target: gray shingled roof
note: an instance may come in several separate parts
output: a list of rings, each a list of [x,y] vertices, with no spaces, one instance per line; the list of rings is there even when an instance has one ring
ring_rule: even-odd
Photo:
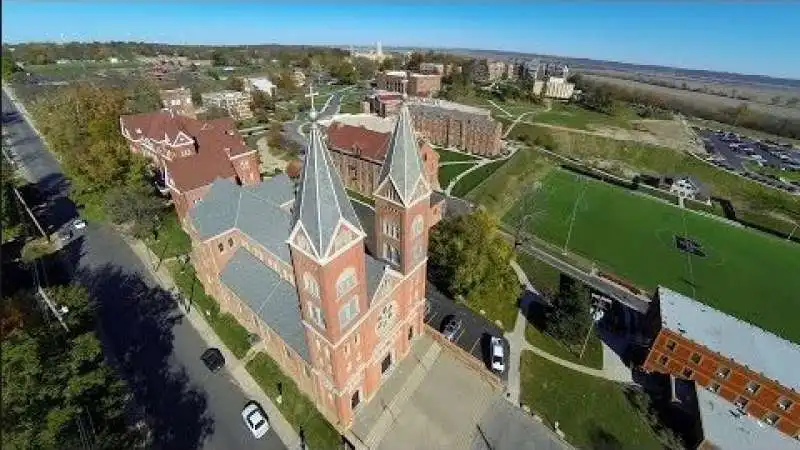
[[[719,449],[728,450],[750,450],[755,449],[788,450],[800,448],[797,441],[772,426],[765,425],[749,415],[740,413],[737,407],[722,397],[712,393],[703,388],[697,386],[697,400],[703,435],[704,439]]]
[[[387,266],[388,265],[367,254],[365,256],[368,299],[372,299],[377,289]]]
[[[240,247],[229,261],[220,276],[222,283],[226,286],[250,307],[262,321],[281,337],[284,342],[306,361],[310,362],[309,352],[301,319],[298,296],[295,287],[285,280],[245,249]]]
[[[424,179],[424,170],[419,154],[419,149],[407,105],[401,105],[397,121],[389,143],[385,161],[382,167],[378,183],[379,185],[389,178],[396,189],[404,205],[409,205],[413,198],[414,193],[419,183],[420,179]]]
[[[662,323],[664,327],[739,363],[795,391],[800,390],[800,346],[732,316],[726,314],[670,289],[660,286],[658,290]]]
[[[308,147],[306,151],[301,184],[297,196],[295,221],[301,224],[308,235],[312,247],[316,253],[317,257],[323,258],[333,238],[336,228],[340,220],[347,222],[357,230],[363,231],[359,221],[351,205],[338,173],[333,164],[330,153],[323,142],[317,122],[312,122],[310,129]]]
[[[201,237],[205,239],[236,227],[281,259],[288,262],[290,258],[289,248],[285,242],[291,230],[291,214],[280,206],[292,200],[294,195],[292,182],[287,176],[282,174],[252,186],[239,186],[227,179],[219,179],[215,180],[206,196],[191,209],[189,214]]]
[[[238,209],[239,195],[239,187],[232,181],[228,179],[217,178],[213,183],[203,199],[190,210],[189,215],[200,235],[204,239],[219,234],[232,228],[235,223]]]

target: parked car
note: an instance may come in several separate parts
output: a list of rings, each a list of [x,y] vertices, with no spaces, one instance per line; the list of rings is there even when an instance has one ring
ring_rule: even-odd
[[[205,365],[210,371],[215,372],[222,368],[225,364],[225,359],[220,350],[216,348],[209,348],[201,355],[201,359]]]
[[[448,340],[452,341],[456,341],[456,336],[461,329],[463,325],[463,321],[459,318],[453,315],[448,318],[445,322],[442,333]]]
[[[498,337],[493,336],[490,340],[491,360],[491,368],[496,371],[500,373],[504,372],[505,368],[505,350],[502,339]]]
[[[241,413],[241,415],[247,427],[256,439],[259,439],[265,435],[270,429],[268,418],[262,407],[256,401],[251,401],[246,404]]]

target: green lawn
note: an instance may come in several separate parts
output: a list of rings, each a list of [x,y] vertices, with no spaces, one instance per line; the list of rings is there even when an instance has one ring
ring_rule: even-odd
[[[374,206],[376,201],[372,198],[364,195],[356,191],[349,188],[346,188],[347,193],[350,198],[354,199],[372,206]]]
[[[528,342],[532,345],[552,355],[562,359],[596,369],[602,369],[603,365],[603,356],[602,343],[599,337],[594,330],[590,335],[582,358],[580,355],[582,345],[572,346],[564,343],[529,323],[526,327],[525,337]]]
[[[433,149],[438,153],[440,163],[446,162],[461,161],[474,161],[478,159],[477,157],[464,153],[457,152],[437,147]]]
[[[609,115],[586,109],[580,106],[569,104],[563,104],[554,102],[551,110],[539,112],[532,117],[530,121],[536,123],[543,123],[562,126],[572,128],[588,130],[595,126],[607,126],[623,128],[631,128],[630,120],[635,118],[630,111],[625,108],[612,115]]]
[[[460,179],[458,183],[453,188],[451,192],[453,196],[460,197],[464,197],[471,191],[492,175],[495,171],[503,165],[508,160],[498,160],[485,165],[473,171],[469,174]]]
[[[627,400],[621,384],[601,379],[573,371],[539,357],[529,351],[524,351],[521,360],[521,401],[544,418],[546,423],[552,427],[555,421],[559,422],[560,429],[564,431],[568,441],[580,448],[645,450],[649,449],[660,450],[662,447],[653,431],[633,405]]]
[[[151,250],[158,256],[159,260],[189,253],[191,250],[191,242],[188,235],[182,229],[180,223],[174,210],[170,210],[170,212],[163,218],[162,222],[158,228],[155,236],[146,239],[146,243]]]
[[[554,170],[546,177],[538,190],[530,192],[531,200],[542,212],[525,223],[527,231],[559,246],[564,245],[574,211],[569,250],[597,262],[600,268],[614,273],[648,290],[663,285],[696,298],[700,301],[796,342],[800,342],[800,330],[790,312],[800,309],[800,245],[740,227],[735,227],[717,220],[674,207],[611,185],[562,170]],[[688,232],[702,247],[706,257],[692,256],[690,265],[686,254],[677,250],[674,241],[675,235],[684,235]],[[516,224],[522,215],[525,201],[518,201],[502,220],[508,224]]]
[[[258,383],[264,392],[274,401],[283,415],[296,431],[303,430],[308,447],[315,450],[333,450],[341,448],[341,438],[339,434],[333,427],[318,411],[311,400],[300,391],[294,381],[282,373],[277,363],[264,353],[258,353],[246,366],[248,371]],[[279,405],[275,400],[278,396],[278,383],[282,384],[282,401]]]
[[[450,182],[460,174],[473,167],[474,167],[475,163],[465,162],[466,163],[452,164],[444,166],[440,166],[438,170],[438,175],[439,183],[442,189],[446,189]]]
[[[191,307],[200,309],[204,317],[231,352],[238,358],[243,357],[251,347],[248,337],[249,333],[230,313],[221,313],[217,301],[207,294],[197,278],[193,267],[189,264],[181,264],[176,261],[170,261],[166,263],[172,277],[183,296],[189,300]]]
[[[558,291],[561,277],[561,273],[556,269],[544,262],[524,252],[517,252],[515,256],[516,261],[525,273],[531,283],[538,290],[547,297],[553,297]]]
[[[784,171],[773,167],[765,166],[760,166],[754,162],[744,161],[744,166],[750,170],[767,176],[772,175],[791,181],[800,181],[800,171]]]

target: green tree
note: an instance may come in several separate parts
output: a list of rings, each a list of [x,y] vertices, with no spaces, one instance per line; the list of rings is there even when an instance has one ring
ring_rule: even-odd
[[[353,59],[353,64],[359,79],[364,80],[368,80],[373,78],[378,68],[378,64],[376,62],[366,58],[361,57],[357,57]]]
[[[18,71],[18,69],[14,60],[8,53],[4,51],[2,57],[1,67],[2,69],[2,80],[9,80],[14,73]]]
[[[137,114],[155,111],[161,109],[161,99],[158,86],[153,82],[149,80],[136,80],[126,92],[126,101],[123,109],[126,114]]]
[[[570,277],[562,276],[559,291],[547,313],[547,331],[555,337],[563,341],[574,345],[579,344],[586,334],[591,324],[590,311],[590,299],[588,288]]]
[[[405,65],[405,70],[415,71],[419,71],[421,63],[423,62],[423,54],[419,52],[412,52],[407,61]]]
[[[469,215],[443,220],[433,230],[430,237],[430,259],[432,280],[447,293],[456,298],[463,298],[467,304],[476,309],[484,308],[488,298],[501,309],[513,309],[521,292],[519,281],[509,264],[513,256],[513,247],[498,235],[496,221],[482,209]]]
[[[95,449],[131,448],[136,445],[127,429],[124,416],[128,389],[104,361],[101,344],[94,332],[93,307],[84,288],[76,285],[48,289],[48,294],[56,304],[67,306],[70,310],[66,315],[69,331],[65,332],[51,326],[47,321],[27,321],[24,327],[17,327],[2,339],[2,401],[3,419],[0,423],[2,447],[12,449],[48,449],[83,448],[85,439],[89,439]],[[93,427],[93,433],[81,433],[81,424],[90,422]],[[22,294],[30,304],[37,301],[32,294]]]
[[[356,83],[357,79],[357,74],[355,69],[352,64],[344,60],[342,60],[332,68],[331,72],[331,76],[337,79],[340,84],[352,84]]]
[[[251,108],[257,121],[263,123],[267,123],[269,120],[269,113],[275,110],[274,100],[271,95],[261,91],[253,90],[252,95]]]
[[[231,77],[228,81],[228,87],[229,89],[241,92],[245,91],[244,90],[244,81],[242,78],[238,77]]]
[[[5,242],[18,236],[22,230],[22,217],[23,212],[14,193],[15,184],[14,171],[3,156],[0,171],[0,227],[2,227],[2,242]]]
[[[137,183],[131,183],[125,186],[113,188],[106,193],[105,206],[112,221],[116,224],[130,226],[131,233],[138,238],[146,237],[153,233],[160,220],[160,214],[164,208],[163,202],[155,195],[151,186],[142,182]]]

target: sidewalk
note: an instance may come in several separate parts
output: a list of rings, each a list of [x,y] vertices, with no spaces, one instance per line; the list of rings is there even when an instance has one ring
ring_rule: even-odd
[[[219,348],[227,361],[231,362],[225,368],[233,380],[244,392],[247,396],[261,404],[270,419],[270,425],[280,439],[288,449],[295,449],[300,448],[300,439],[298,434],[283,416],[273,402],[262,390],[246,369],[245,364],[250,359],[261,349],[261,343],[254,345],[240,362],[227,348],[199,312],[199,308],[193,308],[183,315],[209,346]],[[149,271],[166,291],[177,288],[165,264],[160,264],[158,270],[154,269],[151,261],[158,260],[156,256],[150,251],[142,241],[125,239],[127,243]]]

